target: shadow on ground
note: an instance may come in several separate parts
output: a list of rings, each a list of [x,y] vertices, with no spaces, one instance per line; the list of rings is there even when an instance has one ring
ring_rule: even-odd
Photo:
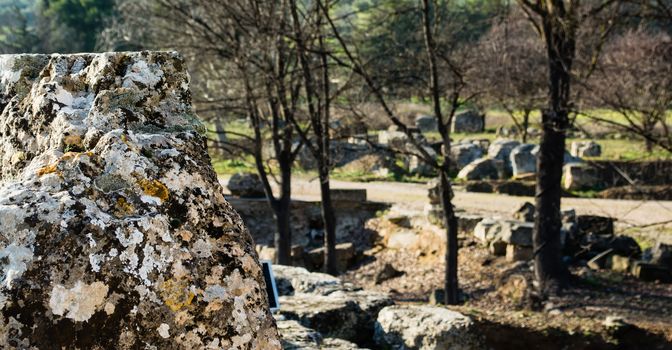
[[[549,328],[542,331],[502,324],[484,320],[478,320],[476,328],[485,336],[488,347],[492,349],[503,350],[517,350],[521,349],[530,350],[536,349],[551,350],[564,350],[568,349],[577,350],[614,350],[618,349],[629,350],[638,350],[642,349],[651,350],[662,350],[672,349],[672,343],[668,342],[663,336],[632,326],[623,328],[611,334],[608,340],[599,334],[585,334],[575,333],[571,334],[563,330],[555,328]]]

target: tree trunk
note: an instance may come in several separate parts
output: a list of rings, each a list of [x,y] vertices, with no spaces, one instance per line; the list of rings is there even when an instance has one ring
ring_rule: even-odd
[[[280,163],[282,184],[281,182],[280,197],[275,203],[274,208],[277,230],[274,240],[277,255],[277,259],[276,263],[283,265],[292,265],[291,249],[292,243],[291,224],[290,220],[291,216],[291,164],[281,161]]]
[[[529,120],[530,110],[525,109],[523,112],[522,140],[523,143],[527,143],[528,136]]]
[[[533,242],[535,255],[534,263],[536,276],[542,295],[553,294],[564,284],[566,271],[561,255],[561,242],[560,237],[561,223],[560,210],[562,189],[561,182],[564,154],[565,138],[564,129],[556,129],[552,120],[564,117],[554,115],[553,111],[545,110],[542,115],[543,132],[539,150],[537,162],[536,211]]]
[[[455,305],[459,303],[458,265],[458,240],[457,219],[451,202],[453,195],[448,172],[445,169],[440,172],[440,191],[447,237],[447,242],[445,258],[446,267],[445,272],[444,288],[445,292],[445,304],[450,305]]]
[[[534,259],[535,275],[541,295],[555,294],[567,283],[568,271],[562,262],[561,249],[561,184],[565,147],[565,132],[569,125],[568,110],[570,94],[571,68],[574,56],[574,48],[575,29],[572,25],[572,13],[567,13],[562,0],[552,0],[549,4],[549,9],[542,19],[548,59],[549,75],[549,107],[542,112],[543,132],[537,160],[536,211],[533,241],[535,257]]]
[[[337,266],[336,248],[336,228],[335,215],[331,197],[329,178],[329,173],[321,170],[319,175],[321,194],[321,205],[325,234],[325,244],[324,267],[325,272],[332,275],[337,275],[339,272]]]
[[[443,148],[443,161],[437,164],[440,175],[440,194],[444,215],[444,222],[447,234],[446,261],[444,287],[445,293],[444,302],[448,305],[454,305],[459,303],[458,269],[457,222],[452,204],[453,193],[451,188],[449,171],[450,167],[450,149],[451,149],[449,120],[445,120],[441,107],[441,96],[436,51],[436,45],[434,41],[431,20],[431,6],[429,0],[421,0],[422,11],[423,29],[430,76],[430,82],[429,86],[435,115],[437,119],[438,130],[442,138]],[[458,95],[453,93],[451,101],[454,111],[459,103]]]

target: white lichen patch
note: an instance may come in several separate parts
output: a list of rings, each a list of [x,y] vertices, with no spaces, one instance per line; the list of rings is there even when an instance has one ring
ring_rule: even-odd
[[[66,317],[78,322],[82,322],[88,320],[104,302],[108,292],[108,286],[101,282],[95,282],[91,284],[86,284],[81,281],[77,281],[73,287],[68,289],[62,285],[56,285],[50,293],[49,306],[53,314]]]
[[[0,249],[0,260],[5,260],[8,262],[2,266],[3,276],[3,281],[2,281],[4,288],[11,289],[13,280],[21,276],[27,269],[27,264],[33,260],[33,252],[29,247],[18,246],[14,244],[10,244],[9,246]]]
[[[162,323],[157,329],[158,332],[161,337],[165,339],[170,337],[169,329],[170,329],[169,325],[165,323]]]

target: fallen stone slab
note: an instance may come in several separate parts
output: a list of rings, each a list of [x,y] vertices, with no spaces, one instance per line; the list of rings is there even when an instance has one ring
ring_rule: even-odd
[[[276,322],[278,331],[281,337],[282,349],[287,350],[297,350],[320,349],[320,345],[323,341],[322,335],[318,332],[302,325],[298,322],[294,320],[277,320]]]
[[[345,288],[340,279],[325,273],[311,272],[304,268],[291,266],[279,265],[273,265],[273,272],[278,290],[279,295],[283,296],[288,295],[292,295],[295,293],[308,293],[326,295]]]
[[[341,339],[335,338],[325,338],[318,332],[312,329],[302,326],[299,322],[292,320],[277,320],[277,326],[281,337],[282,347],[283,350],[367,350],[359,347],[357,344]]]
[[[503,173],[503,165],[502,161],[489,158],[480,158],[465,166],[458,174],[456,178],[467,180],[481,180],[488,179],[495,180],[501,178]]]
[[[296,320],[304,326],[317,330],[324,336],[338,338],[360,343],[372,339],[375,320],[379,311],[383,308],[393,303],[391,299],[387,294],[368,291],[338,291],[328,295],[306,294],[296,293],[292,296],[286,296],[280,297],[281,306],[279,313],[287,319]]]
[[[530,222],[521,222],[509,220],[501,221],[502,230],[501,231],[501,239],[505,242],[511,245],[530,247],[533,245],[533,235],[534,223]]]
[[[0,291],[0,349],[114,349],[239,348],[278,349],[280,345],[275,324],[269,311],[263,276],[250,235],[239,216],[226,201],[206,151],[205,129],[191,109],[188,72],[184,60],[175,52],[117,53],[58,55],[0,55],[0,233],[0,263],[4,275]]]
[[[402,349],[434,350],[449,349],[486,349],[484,341],[478,333],[472,320],[463,314],[440,307],[420,305],[397,305],[387,307],[381,310],[377,318],[374,339],[381,348]]]

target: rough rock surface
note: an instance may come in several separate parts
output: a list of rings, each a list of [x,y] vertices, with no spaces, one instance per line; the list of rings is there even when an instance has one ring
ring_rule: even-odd
[[[205,148],[204,129],[191,110],[187,71],[178,53],[139,53],[0,56],[0,260],[3,281],[0,291],[0,348],[7,349],[221,349],[279,349],[280,345],[275,324],[267,308],[264,282],[250,235],[237,214],[225,200]]]
[[[377,344],[384,348],[401,349],[438,350],[448,349],[461,350],[486,348],[481,338],[475,333],[473,321],[468,317],[457,312],[440,307],[411,305],[388,306],[380,311],[377,319],[374,338]]]

